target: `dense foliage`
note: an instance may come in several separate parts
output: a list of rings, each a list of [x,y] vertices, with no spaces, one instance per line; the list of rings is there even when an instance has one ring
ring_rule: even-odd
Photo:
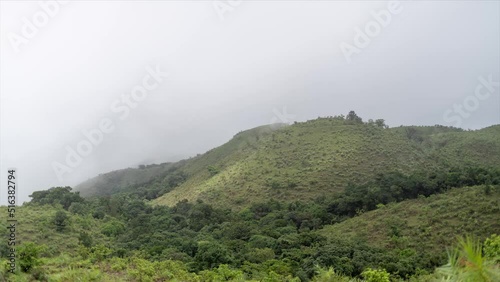
[[[360,239],[340,237],[328,238],[317,232],[327,225],[344,220],[385,204],[444,192],[454,187],[485,184],[480,192],[498,197],[500,173],[495,169],[462,168],[430,173],[417,173],[407,176],[397,172],[382,174],[372,181],[361,185],[350,185],[344,192],[333,197],[319,197],[316,201],[307,203],[299,201],[288,203],[271,200],[255,204],[238,212],[214,207],[200,200],[196,202],[181,201],[173,207],[150,205],[135,193],[95,198],[87,200],[81,198],[69,188],[53,188],[42,194],[37,192],[32,195],[35,200],[27,206],[51,205],[56,209],[65,207],[75,216],[91,218],[100,222],[99,233],[106,238],[107,243],[95,242],[87,231],[81,231],[78,236],[80,256],[93,262],[105,262],[111,259],[125,263],[118,259],[133,258],[135,267],[150,269],[133,271],[128,274],[142,281],[148,281],[140,277],[150,272],[152,277],[158,273],[156,264],[175,260],[187,275],[194,272],[210,281],[213,275],[219,275],[260,280],[274,275],[280,281],[288,281],[294,277],[303,281],[314,279],[318,272],[318,267],[326,268],[331,267],[336,274],[363,278],[369,281],[386,281],[387,275],[397,278],[407,278],[424,273],[429,273],[446,262],[446,253],[422,253],[412,249],[390,249],[378,247]],[[53,216],[53,227],[56,232],[64,233],[71,223],[66,211],[60,209]],[[497,237],[493,237],[486,244],[495,251]],[[392,236],[400,236],[396,226]]]
[[[446,191],[451,188],[458,187],[481,185],[487,185],[486,189],[491,189],[491,185],[500,185],[500,170],[491,168],[487,169],[478,167],[465,167],[461,168],[456,168],[443,171],[420,172],[407,176],[400,172],[394,172],[377,175],[376,180],[360,185],[349,185],[343,194],[334,198],[329,206],[328,210],[337,215],[343,215],[352,216],[361,211],[367,211],[376,209],[377,205],[417,198],[419,196],[428,196]]]

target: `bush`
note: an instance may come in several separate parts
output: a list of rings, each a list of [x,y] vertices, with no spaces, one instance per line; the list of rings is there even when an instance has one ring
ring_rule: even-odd
[[[214,176],[220,172],[220,169],[214,166],[208,166],[207,169],[208,170],[210,175],[213,176]]]
[[[101,232],[105,235],[109,237],[114,237],[123,233],[125,226],[122,222],[116,220],[112,220],[108,222],[102,227],[102,228]]]
[[[61,211],[57,211],[53,219],[54,225],[55,223],[56,229],[57,231],[62,232],[65,228],[67,225],[69,217],[68,216],[65,211],[59,210]]]
[[[40,265],[41,263],[40,256],[43,251],[45,251],[46,247],[45,245],[38,245],[32,242],[28,242],[21,245],[18,249],[19,266],[23,272],[28,272],[32,269]]]
[[[90,248],[92,245],[93,241],[91,236],[86,232],[82,231],[79,236],[79,242],[84,246],[87,248]]]
[[[107,258],[111,255],[112,251],[112,250],[107,247],[103,245],[96,245],[96,246],[91,248],[90,251],[90,257],[92,262],[101,261]]]
[[[68,209],[69,212],[73,214],[84,215],[88,213],[88,207],[86,204],[79,202],[72,202]]]
[[[485,240],[483,250],[485,258],[495,261],[497,264],[500,263],[500,236],[494,234]]]
[[[350,281],[349,277],[339,275],[339,274],[335,273],[335,272],[333,268],[326,269],[318,267],[316,271],[316,274],[311,281],[316,282],[346,282]]]
[[[48,281],[48,278],[44,270],[45,269],[39,268],[33,268],[31,271],[32,278],[36,281]]]
[[[388,272],[384,269],[380,270],[368,268],[361,274],[366,281],[367,282],[390,282],[390,276]]]
[[[235,270],[231,269],[228,265],[224,264],[222,264],[217,268],[210,271],[204,271],[200,272],[200,275],[202,279],[202,281],[245,281],[243,272],[240,270]]]
[[[155,272],[154,264],[151,262],[144,259],[136,258],[134,258],[132,262],[134,266],[134,268],[128,270],[128,275],[132,277],[134,280],[144,282],[149,281],[153,281],[153,276]]]

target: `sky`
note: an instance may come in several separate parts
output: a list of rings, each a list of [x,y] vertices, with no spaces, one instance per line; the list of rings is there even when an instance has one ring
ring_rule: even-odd
[[[7,194],[7,169],[16,168],[18,202],[27,201],[32,192],[56,186],[74,186],[101,173],[146,164],[174,161],[193,156],[225,143],[239,131],[270,123],[300,121],[348,113],[352,109],[365,120],[383,118],[389,126],[439,124],[477,130],[500,122],[500,4],[496,1],[347,2],[343,1],[101,1],[2,1],[0,8],[0,203],[4,205]]]

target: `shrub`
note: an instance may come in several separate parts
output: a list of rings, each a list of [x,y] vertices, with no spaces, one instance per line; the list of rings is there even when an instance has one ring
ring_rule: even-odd
[[[336,273],[335,272],[333,268],[326,269],[318,267],[316,271],[316,275],[313,277],[312,281],[315,282],[347,282],[351,280],[347,277],[343,276]]]
[[[68,209],[68,211],[72,213],[73,214],[84,215],[88,213],[88,207],[86,204],[79,202],[72,202]]]
[[[65,211],[60,210],[58,211],[57,211],[53,219],[54,225],[55,223],[56,229],[57,231],[62,232],[65,228],[67,225],[69,217],[68,216]]]
[[[91,248],[90,251],[90,257],[92,262],[101,261],[107,258],[111,255],[112,251],[112,250],[107,247],[103,245],[96,245],[96,246]]]
[[[240,270],[235,270],[231,269],[228,265],[224,264],[222,264],[217,268],[210,271],[202,271],[200,274],[203,282],[204,281],[245,281],[243,272]]]
[[[474,239],[467,235],[465,238],[461,237],[458,240],[458,246],[449,252],[449,263],[445,266],[438,269],[438,272],[445,276],[448,280],[457,281],[468,281],[481,282],[500,281],[500,271],[493,261],[487,260],[483,255],[481,245],[478,240]],[[489,253],[491,244],[489,241],[488,251]]]
[[[38,245],[32,242],[28,242],[21,245],[18,249],[19,266],[23,272],[28,272],[32,269],[40,265],[41,263],[40,256],[43,251],[45,251],[46,247],[45,245]]]
[[[112,220],[108,222],[102,227],[102,228],[101,232],[105,235],[109,237],[114,237],[123,233],[125,226],[122,222],[116,220]]]
[[[39,268],[33,268],[31,271],[32,278],[36,281],[48,281],[48,278],[44,270],[45,269]]]
[[[381,270],[368,268],[361,274],[366,281],[367,282],[390,282],[390,276],[388,272],[384,269]]]
[[[496,263],[500,263],[500,236],[493,234],[493,235],[486,239],[484,243],[484,247],[483,250],[485,258],[490,259],[496,262]]]
[[[212,177],[213,176],[214,176],[220,172],[220,169],[214,166],[208,166],[207,169]]]
[[[84,246],[88,248],[90,248],[92,245],[93,241],[91,236],[86,232],[82,231],[79,236],[79,242]]]

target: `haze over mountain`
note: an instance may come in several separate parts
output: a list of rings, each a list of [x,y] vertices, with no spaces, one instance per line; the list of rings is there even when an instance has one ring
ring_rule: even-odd
[[[174,1],[136,2],[114,2],[73,1],[60,7],[59,11],[17,54],[10,41],[11,34],[22,35],[24,17],[30,20],[41,8],[37,2],[1,1],[0,106],[1,137],[0,172],[3,176],[7,167],[17,167],[22,178],[19,194],[23,201],[33,191],[53,186],[74,185],[104,172],[145,164],[175,161],[204,152],[225,142],[240,130],[271,123],[301,121],[355,110],[362,117],[384,117],[388,125],[456,125],[443,119],[444,113],[473,95],[481,77],[499,81],[499,5],[497,1],[467,2],[440,2],[424,1],[402,2],[403,11],[392,16],[390,24],[348,63],[339,46],[343,43],[353,44],[357,28],[362,29],[375,18],[371,15],[387,9],[386,2],[298,1],[244,1],[221,20],[210,1],[178,2]],[[67,153],[66,146],[73,148],[85,137],[81,131],[97,128],[101,119],[113,117],[117,128],[72,171],[59,180],[52,166],[53,161],[64,164]],[[157,65],[170,74],[123,122],[109,109],[112,103],[141,83],[148,67]],[[462,128],[480,129],[500,122],[498,89],[485,101],[481,100],[478,108],[462,121]],[[281,121],[285,113],[294,116]]]
[[[192,1],[0,1],[0,206],[0,239],[0,281],[205,282],[425,282],[445,281],[500,282],[500,27],[500,1],[254,1],[226,0]]]

